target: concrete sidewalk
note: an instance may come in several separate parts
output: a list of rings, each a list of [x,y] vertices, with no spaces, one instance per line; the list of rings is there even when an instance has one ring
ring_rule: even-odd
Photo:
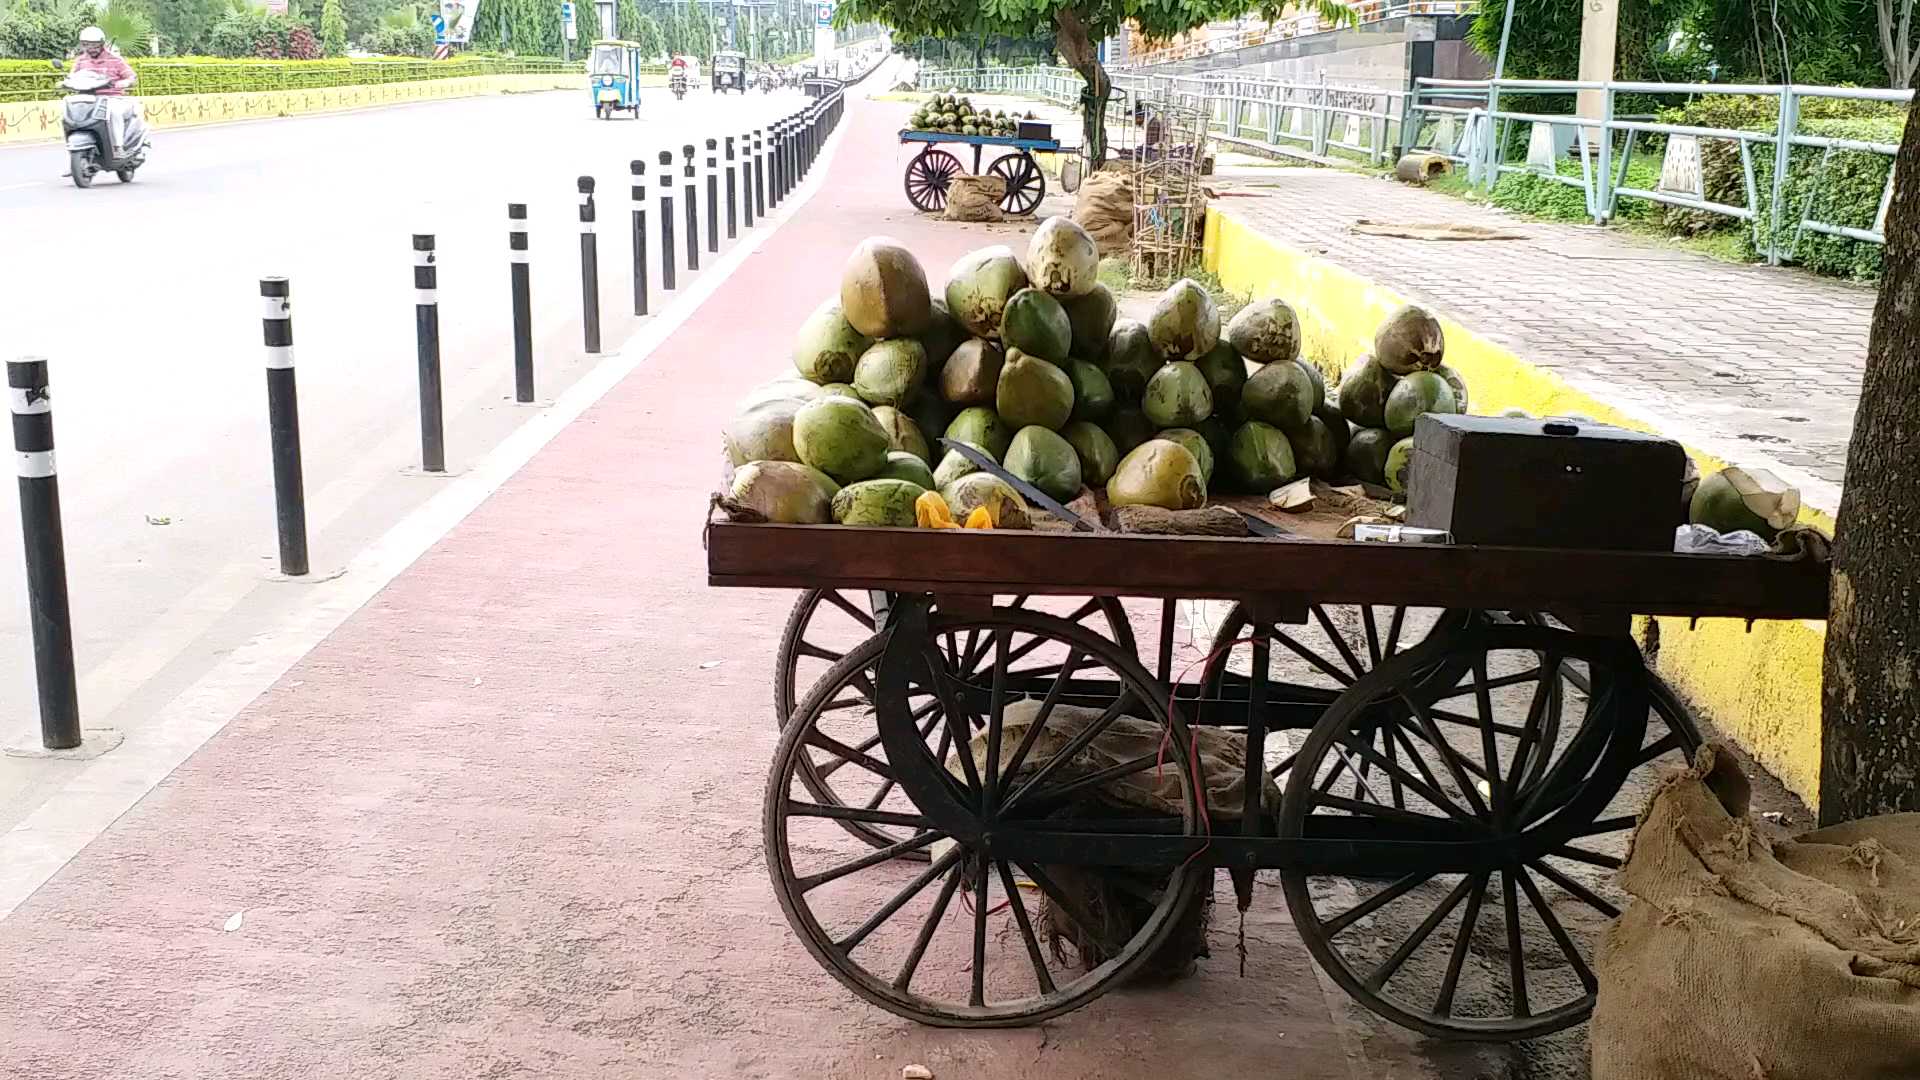
[[[1574,387],[1710,454],[1735,463],[1769,465],[1802,487],[1806,502],[1830,514],[1836,510],[1876,291],[1794,269],[1729,264],[1613,230],[1529,220],[1457,198],[1339,169],[1253,168],[1214,178],[1218,209],[1279,243],[1329,262],[1444,313]],[[1520,239],[1438,242],[1355,233],[1351,227],[1362,219],[1386,225],[1474,224],[1522,235]]]
[[[746,389],[784,370],[792,331],[821,299],[848,249],[870,233],[889,232],[915,247],[934,276],[972,247],[1023,240],[1028,227],[952,226],[916,218],[903,202],[890,134],[908,108],[854,101],[820,191],[637,369],[0,923],[0,1076],[43,1080],[278,1077],[431,1080],[489,1077],[898,1077],[904,1063],[927,1063],[939,1077],[1167,1077],[1281,1072],[1305,1080],[1513,1075],[1494,1051],[1461,1050],[1447,1065],[1402,1033],[1369,1027],[1324,992],[1273,888],[1263,885],[1247,921],[1248,977],[1235,978],[1231,915],[1219,919],[1213,962],[1175,988],[1119,992],[1043,1028],[973,1033],[920,1028],[861,1004],[818,968],[789,933],[767,882],[760,839],[761,800],[776,733],[768,715],[773,653],[791,596],[707,589],[700,531],[717,468],[717,429]]]

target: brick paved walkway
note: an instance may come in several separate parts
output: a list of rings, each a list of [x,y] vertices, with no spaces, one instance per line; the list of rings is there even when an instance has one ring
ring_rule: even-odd
[[[1450,196],[1345,171],[1284,167],[1215,178],[1221,207],[1286,245],[1316,253],[1418,301],[1438,307],[1478,332],[1590,394],[1722,458],[1738,462],[1772,464],[1801,484],[1808,503],[1835,510],[1875,300],[1873,289],[1791,269],[1731,265],[1610,230],[1527,220]],[[1356,234],[1350,228],[1360,218],[1391,224],[1450,222],[1490,225],[1525,234],[1525,240],[1434,242]]]

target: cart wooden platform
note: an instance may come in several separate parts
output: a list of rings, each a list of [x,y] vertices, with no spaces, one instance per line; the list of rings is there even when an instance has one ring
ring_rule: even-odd
[[[972,174],[979,176],[985,147],[1005,147],[1013,152],[996,157],[986,174],[1001,177],[1007,188],[1000,205],[1006,213],[1018,216],[1030,215],[1045,196],[1046,178],[1032,156],[1032,151],[1060,151],[1061,145],[1057,140],[957,134],[907,129],[899,132],[900,142],[925,144],[923,150],[908,163],[905,174],[905,190],[910,203],[921,212],[937,212],[945,208],[950,182],[963,171],[960,160],[948,151],[939,148],[941,144],[963,144],[973,146]]]
[[[713,523],[706,536],[712,585],[804,589],[782,643],[775,697],[782,734],[763,807],[769,870],[789,921],[815,958],[854,993],[901,1016],[945,1026],[1013,1026],[1063,1014],[1191,944],[1193,921],[1210,902],[1215,869],[1227,869],[1242,909],[1253,899],[1255,871],[1275,872],[1302,940],[1330,976],[1372,1011],[1435,1037],[1505,1040],[1536,1037],[1585,1020],[1597,990],[1587,943],[1624,900],[1606,879],[1619,865],[1651,771],[1684,764],[1701,738],[1684,705],[1650,672],[1629,632],[1632,615],[1821,620],[1827,611],[1827,568],[1815,563],[1712,556],[1251,538],[870,529]],[[1183,603],[1233,601],[1192,672],[1173,669]],[[1218,732],[1249,748],[1236,779],[1198,764]],[[1136,651],[1133,627],[1156,607],[1124,598],[1158,599],[1159,642],[1153,671]],[[1148,805],[1117,806],[1110,793],[1123,782],[1153,793]]]

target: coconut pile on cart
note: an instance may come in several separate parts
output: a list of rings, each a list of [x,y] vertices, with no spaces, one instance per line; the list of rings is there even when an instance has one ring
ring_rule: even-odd
[[[706,539],[711,583],[802,591],[781,639],[771,694],[781,737],[767,784],[764,824],[769,873],[794,933],[833,976],[867,1001],[926,1024],[1006,1026],[1054,1017],[1143,972],[1184,972],[1205,949],[1205,911],[1222,868],[1244,912],[1257,871],[1278,881],[1302,940],[1333,979],[1369,1009],[1428,1035],[1484,1039],[1532,1038],[1584,1020],[1597,994],[1590,943],[1626,901],[1610,880],[1655,775],[1686,763],[1701,738],[1684,705],[1646,666],[1629,632],[1633,615],[1824,618],[1827,570],[1819,562],[1674,554],[1688,496],[1683,453],[1665,440],[1577,424],[1466,416],[1467,385],[1446,367],[1439,324],[1418,308],[1395,313],[1333,391],[1300,355],[1300,315],[1279,298],[1260,298],[1227,321],[1196,282],[1176,282],[1144,324],[1119,318],[1084,231],[1058,218],[1037,229],[1024,253],[990,247],[962,258],[935,284],[909,250],[884,237],[864,241],[847,261],[839,289],[796,332],[793,374],[752,393],[725,428],[727,474]],[[1417,519],[1416,512],[1453,515],[1437,544],[1341,540],[1342,525]],[[1724,481],[1700,485],[1710,510],[1780,509]]]

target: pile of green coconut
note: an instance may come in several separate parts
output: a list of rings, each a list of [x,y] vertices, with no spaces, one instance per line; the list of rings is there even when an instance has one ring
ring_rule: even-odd
[[[971,101],[963,96],[937,95],[914,113],[910,121],[912,129],[953,134],[998,136],[1009,137],[1015,134],[1019,118],[1008,114],[1003,110],[977,110]]]
[[[1255,300],[1224,323],[1209,291],[1185,279],[1163,292],[1145,323],[1119,317],[1116,297],[1096,276],[1097,250],[1089,234],[1069,219],[1055,216],[1038,226],[1022,258],[1004,245],[977,250],[957,260],[937,294],[913,254],[888,237],[868,238],[846,261],[838,294],[817,308],[797,334],[792,358],[800,378],[780,379],[751,394],[724,433],[732,474],[729,504],[771,522],[911,526],[920,494],[937,490],[958,521],[985,505],[999,528],[1027,526],[1028,506],[1014,488],[958,451],[940,451],[940,437],[963,443],[1063,504],[1092,489],[1114,506],[1201,508],[1211,492],[1266,495],[1302,476],[1363,481],[1403,492],[1414,421],[1424,413],[1465,411],[1466,385],[1442,363],[1442,330],[1430,314],[1414,306],[1397,311],[1377,329],[1374,353],[1353,365],[1332,395],[1317,367],[1300,359],[1301,327],[1294,309],[1279,299]]]

